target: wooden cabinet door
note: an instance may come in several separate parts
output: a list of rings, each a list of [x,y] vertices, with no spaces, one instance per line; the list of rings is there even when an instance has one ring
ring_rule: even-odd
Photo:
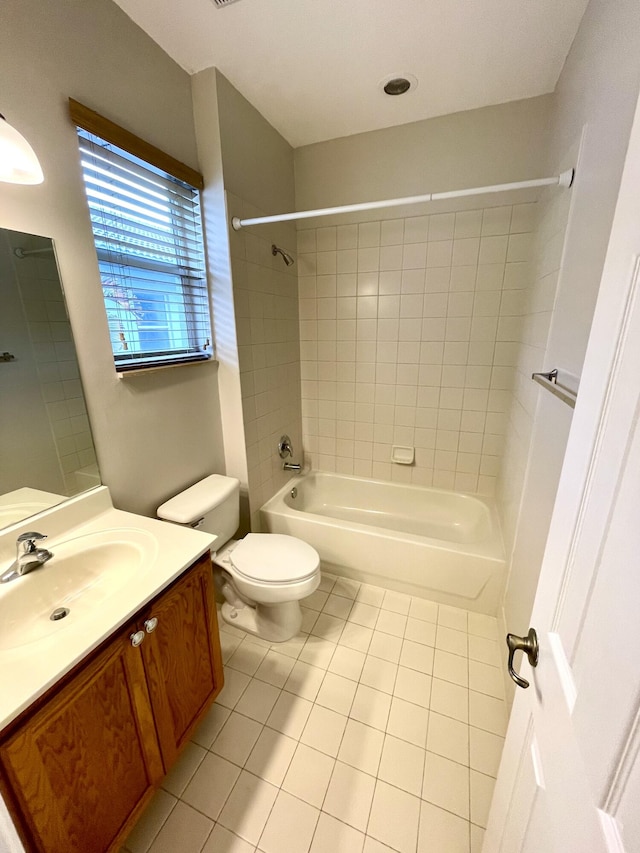
[[[130,630],[119,634],[115,640],[0,746],[0,761],[10,789],[10,803],[22,832],[27,850],[51,853],[103,853],[122,840],[163,776],[163,767],[158,747],[140,649],[132,647],[129,638]]]
[[[148,619],[157,619],[157,627],[147,635],[141,647],[156,726],[165,768],[168,772],[179,752],[223,685],[223,673],[215,605],[211,559],[208,553],[195,563],[193,567],[150,606],[138,627],[143,630]]]

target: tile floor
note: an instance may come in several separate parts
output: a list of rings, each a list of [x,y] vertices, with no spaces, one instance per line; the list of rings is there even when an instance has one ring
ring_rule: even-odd
[[[303,632],[288,643],[271,645],[220,622],[226,683],[214,706],[127,840],[123,853],[472,853],[479,853],[507,723],[495,619],[324,574],[320,588],[304,602]]]

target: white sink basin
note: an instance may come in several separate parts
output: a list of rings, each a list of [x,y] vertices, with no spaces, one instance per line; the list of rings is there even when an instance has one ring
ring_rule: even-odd
[[[158,546],[156,538],[148,531],[131,528],[113,528],[50,544],[53,556],[48,562],[24,576],[10,581],[2,588],[0,596],[0,650],[14,649],[48,637],[91,616],[100,603],[119,591],[130,581],[149,570],[156,557]],[[57,621],[51,620],[52,611],[67,608],[69,613]]]

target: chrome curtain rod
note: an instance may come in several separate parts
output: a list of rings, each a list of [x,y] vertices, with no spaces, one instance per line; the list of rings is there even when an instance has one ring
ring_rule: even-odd
[[[391,199],[375,202],[368,202],[268,216],[241,219],[237,217],[232,217],[232,228],[237,231],[244,227],[262,224],[303,219],[345,213],[388,208],[397,206],[406,205],[507,191],[548,186],[559,186],[567,188],[573,184],[575,169],[570,169],[557,176],[539,179],[444,192],[434,193]]]

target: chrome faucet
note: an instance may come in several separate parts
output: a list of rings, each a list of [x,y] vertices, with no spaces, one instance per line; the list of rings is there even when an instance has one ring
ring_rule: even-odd
[[[4,583],[20,577],[41,566],[50,559],[53,555],[49,550],[36,547],[36,542],[44,540],[47,536],[38,532],[32,532],[22,533],[17,539],[16,546],[17,550],[16,559],[9,569],[0,577],[0,583]]]
[[[292,457],[294,453],[290,437],[286,434],[281,437],[278,446],[278,451],[281,458],[284,459],[288,456]],[[283,463],[283,470],[288,471],[300,472],[302,469],[302,465],[287,461]]]

